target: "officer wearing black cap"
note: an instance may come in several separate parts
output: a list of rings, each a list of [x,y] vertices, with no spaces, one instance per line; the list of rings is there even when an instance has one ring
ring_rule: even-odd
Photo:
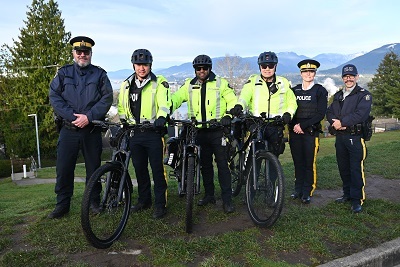
[[[301,60],[297,65],[299,67],[302,80],[302,84],[299,84],[292,88],[295,95],[298,107],[294,116],[289,125],[289,142],[294,163],[295,169],[295,186],[294,191],[291,195],[292,199],[300,198],[303,204],[309,204],[314,191],[316,187],[317,178],[316,167],[316,158],[319,147],[319,134],[321,131],[321,122],[325,115],[327,107],[327,100],[328,92],[322,85],[314,83],[314,79],[316,74],[317,68],[321,65],[318,61],[310,59]]]
[[[364,190],[365,184],[364,161],[366,157],[366,148],[362,132],[362,128],[370,115],[372,100],[370,92],[362,88],[357,83],[358,77],[358,72],[356,66],[352,64],[346,64],[342,69],[342,78],[345,85],[343,89],[335,93],[332,104],[328,108],[326,116],[330,124],[330,133],[336,135],[335,148],[336,146],[336,157],[340,175],[343,183],[343,196],[334,201],[340,203],[351,202],[351,212],[358,213],[362,211],[362,205],[365,199],[365,192]]]
[[[100,129],[94,128],[91,122],[94,120],[103,120],[112,104],[113,98],[113,90],[109,79],[106,72],[101,68],[91,64],[92,48],[95,43],[91,38],[84,36],[78,36],[71,39],[69,43],[71,44],[74,63],[63,66],[58,70],[56,75],[51,82],[49,96],[50,102],[58,118],[59,126],[59,136],[57,148],[56,177],[55,193],[57,194],[57,201],[55,209],[47,218],[60,218],[69,212],[71,199],[74,187],[74,172],[79,150],[81,150],[85,160],[86,174],[86,182],[95,170],[101,165],[102,141]],[[92,210],[96,212],[100,199],[92,199]],[[100,194],[100,186],[98,189]]]

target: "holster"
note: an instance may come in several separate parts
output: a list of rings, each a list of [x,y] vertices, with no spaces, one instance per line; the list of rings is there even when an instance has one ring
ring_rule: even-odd
[[[63,125],[63,120],[61,116],[55,115],[54,118],[54,120],[57,132],[59,133],[60,132]]]

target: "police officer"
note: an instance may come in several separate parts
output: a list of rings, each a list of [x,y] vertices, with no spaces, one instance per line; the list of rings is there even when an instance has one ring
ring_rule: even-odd
[[[173,110],[179,108],[183,102],[188,102],[188,117],[194,117],[199,121],[207,121],[213,119],[221,120],[221,123],[225,126],[231,126],[231,119],[230,115],[226,115],[226,111],[232,109],[237,99],[233,90],[229,85],[227,80],[215,75],[212,71],[212,61],[210,57],[206,55],[199,55],[193,61],[193,67],[195,70],[195,78],[191,79],[186,79],[185,83],[174,93],[172,94]],[[215,204],[214,185],[213,155],[214,155],[218,170],[218,177],[220,185],[224,212],[229,213],[234,212],[234,207],[232,201],[231,176],[227,161],[226,145],[222,128],[202,128],[198,130],[197,141],[201,148],[201,168],[205,193],[204,197],[198,202],[199,207],[210,203]]]
[[[368,119],[371,110],[372,98],[370,92],[362,88],[357,84],[358,78],[358,72],[356,66],[352,64],[348,64],[342,67],[342,79],[344,83],[344,88],[336,93],[331,104],[328,108],[326,116],[330,124],[330,132],[336,135],[335,148],[336,146],[336,157],[340,175],[343,183],[343,196],[335,200],[338,203],[351,202],[351,212],[358,213],[362,211],[362,205],[365,198],[365,193],[364,189],[365,185],[364,161],[366,157],[366,148],[362,133],[362,127],[364,122]]]
[[[297,65],[300,70],[300,74],[302,78],[302,84],[299,84],[292,88],[296,98],[298,107],[289,126],[289,142],[295,169],[295,187],[294,191],[291,195],[292,199],[301,198],[302,203],[309,204],[313,193],[316,187],[317,178],[316,167],[316,158],[319,147],[319,134],[321,132],[321,122],[325,116],[327,107],[327,102],[328,92],[322,85],[314,83],[314,79],[316,74],[317,68],[321,65],[318,61],[310,59],[301,60]]]
[[[148,49],[137,49],[132,54],[131,61],[133,65],[134,73],[125,80],[121,85],[118,104],[118,111],[120,118],[130,124],[142,123],[148,121],[153,123],[154,128],[146,129],[135,129],[129,141],[130,150],[132,151],[132,162],[135,170],[138,186],[138,191],[139,195],[137,203],[131,207],[131,212],[137,212],[148,209],[152,206],[151,183],[148,166],[149,161],[152,171],[154,184],[155,206],[153,218],[158,219],[164,217],[167,211],[166,207],[167,203],[167,184],[163,162],[164,140],[166,118],[170,111],[171,101],[168,82],[163,76],[154,74],[151,70],[153,59],[152,55]]]
[[[74,187],[74,172],[79,150],[81,149],[85,160],[86,174],[86,183],[92,174],[101,165],[102,141],[100,129],[94,128],[91,122],[94,120],[100,120],[104,119],[113,101],[113,89],[105,71],[99,67],[91,64],[92,52],[92,47],[96,44],[91,38],[84,36],[76,36],[69,41],[73,48],[72,52],[74,60],[73,64],[66,65],[60,68],[50,85],[49,99],[54,111],[58,116],[60,130],[57,148],[56,177],[55,193],[57,194],[57,201],[55,209],[47,218],[60,218],[69,212],[71,199]],[[92,199],[92,211],[98,211],[98,206],[100,199]],[[100,192],[102,187],[96,189]]]
[[[238,102],[231,111],[232,114],[239,115],[243,110],[247,110],[255,116],[260,116],[261,112],[266,112],[267,116],[271,118],[277,116],[281,116],[285,124],[289,123],[293,114],[295,113],[297,106],[295,95],[290,88],[290,83],[285,77],[275,75],[278,62],[278,56],[273,52],[270,51],[261,53],[258,58],[258,62],[260,73],[251,75],[246,83],[242,88]],[[283,127],[269,127],[264,131],[266,140],[269,140],[270,148],[277,157],[284,151],[283,134]]]

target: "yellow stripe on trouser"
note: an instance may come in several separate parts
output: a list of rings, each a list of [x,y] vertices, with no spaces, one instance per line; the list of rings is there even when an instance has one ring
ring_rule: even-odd
[[[312,196],[314,191],[315,191],[317,182],[317,175],[316,160],[317,154],[319,150],[319,138],[317,137],[315,137],[315,146],[314,150],[313,167],[313,180],[312,189],[310,193],[310,196]]]
[[[361,139],[361,143],[363,150],[363,157],[360,164],[361,164],[361,175],[363,182],[363,186],[361,191],[362,193],[362,199],[360,201],[362,206],[364,199],[365,201],[366,196],[365,195],[365,188],[366,182],[364,168],[364,160],[366,159],[367,153],[366,153],[367,151],[365,143],[365,141],[362,137]]]
[[[163,163],[164,175],[164,177],[167,185],[167,189],[168,187],[168,177],[166,171],[166,167]],[[164,157],[166,147],[165,144],[165,138],[163,137],[161,137],[163,146],[163,155]],[[168,189],[165,192],[166,205],[165,205],[167,208],[168,198]]]

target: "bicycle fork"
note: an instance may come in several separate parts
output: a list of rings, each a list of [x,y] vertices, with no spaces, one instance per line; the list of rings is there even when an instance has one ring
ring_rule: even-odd
[[[252,155],[252,167],[253,165],[252,172],[253,185],[253,189],[256,190],[258,189],[258,174],[260,171],[261,166],[262,168],[262,162],[257,163],[256,157],[257,158],[256,143],[258,142],[253,142],[255,141],[251,142],[251,148],[253,152]],[[266,171],[264,172],[268,177],[269,175],[269,164],[267,161],[265,164]],[[267,147],[268,147],[268,145],[267,141],[264,141],[264,146]]]

